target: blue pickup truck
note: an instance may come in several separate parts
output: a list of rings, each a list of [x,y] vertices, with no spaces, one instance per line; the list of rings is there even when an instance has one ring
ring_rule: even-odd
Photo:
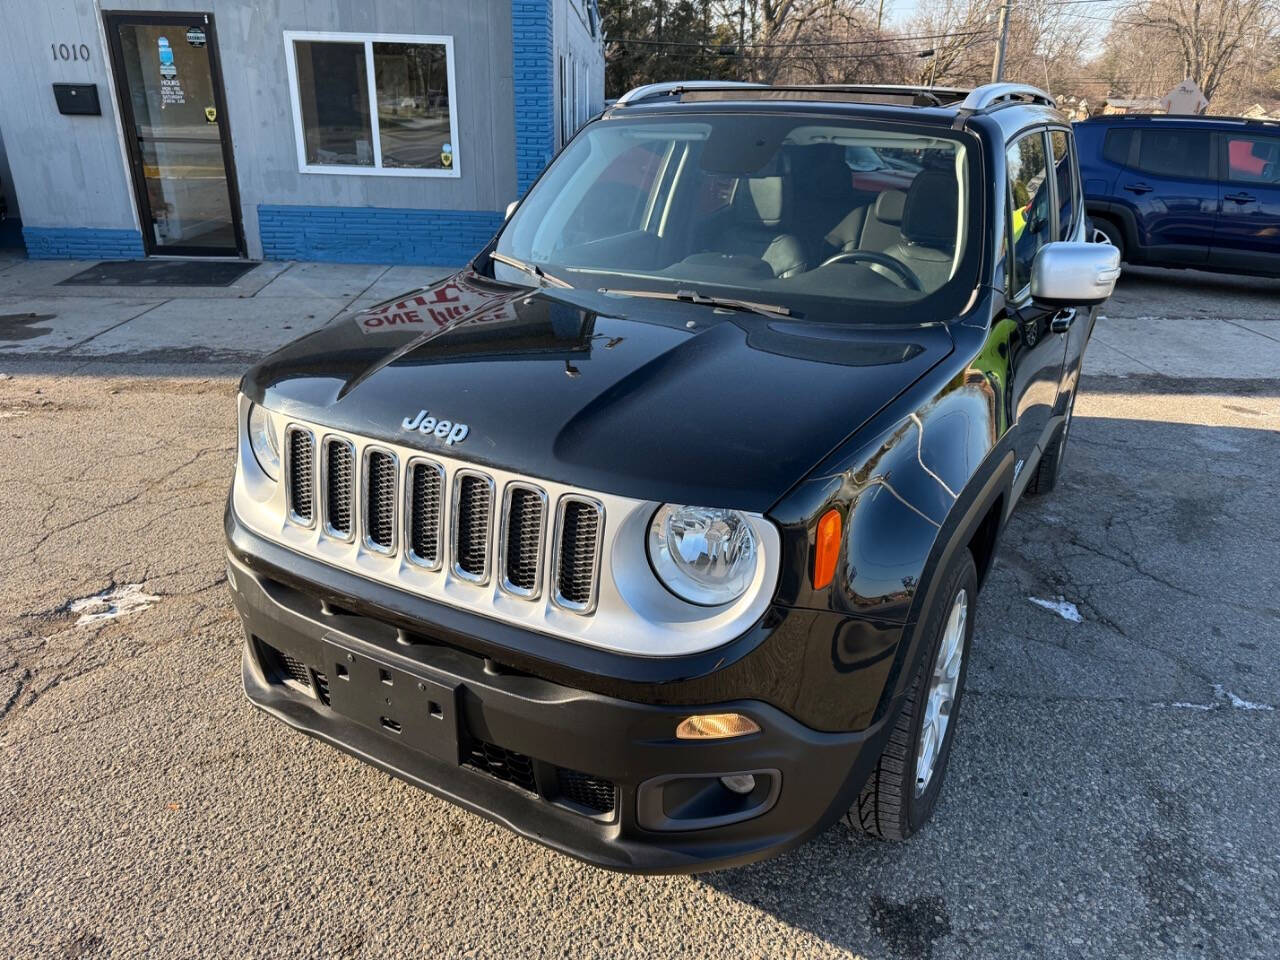
[[[1098,116],[1074,125],[1086,208],[1096,227],[1105,233],[1128,263],[1280,276],[1280,122],[1217,117],[1145,115]]]

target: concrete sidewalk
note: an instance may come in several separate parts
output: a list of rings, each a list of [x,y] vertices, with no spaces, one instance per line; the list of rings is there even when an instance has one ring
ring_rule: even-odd
[[[0,260],[0,365],[7,358],[71,361],[108,360],[138,362],[244,364],[332,320],[449,275],[457,268],[388,266],[352,264],[263,262],[235,282],[225,287],[95,286],[58,286],[59,282],[91,266],[93,262]]]
[[[244,365],[307,332],[360,309],[447,276],[455,268],[264,262],[227,287],[57,286],[59,282],[91,265],[80,261],[29,261],[0,259],[0,367],[7,358],[42,359],[54,364],[80,362]],[[1085,374],[1100,376],[1160,376],[1184,379],[1225,380],[1271,379],[1280,376],[1280,280],[1129,267],[1097,327],[1087,354]]]

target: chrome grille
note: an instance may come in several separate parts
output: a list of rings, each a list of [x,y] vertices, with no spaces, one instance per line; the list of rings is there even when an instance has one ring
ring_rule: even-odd
[[[473,471],[459,471],[455,477],[452,508],[452,534],[451,541],[454,573],[464,579],[477,583],[487,583],[489,575],[490,535],[494,485],[489,476]]]
[[[508,592],[528,599],[537,598],[541,589],[541,563],[547,499],[543,491],[531,485],[511,483],[506,488],[503,509],[503,531],[501,537],[502,587]]]
[[[414,563],[432,569],[437,569],[441,566],[442,554],[441,550],[444,488],[444,470],[440,465],[426,460],[412,460],[409,465],[409,478],[407,485],[409,527],[407,549],[409,559]]]
[[[482,586],[494,581],[505,594],[530,602],[549,596],[549,604],[583,615],[594,613],[599,593],[600,561],[604,531],[604,507],[597,499],[576,493],[561,493],[554,503],[542,486],[509,476],[499,486],[490,473],[404,452],[405,467],[395,449],[358,438],[322,432],[294,423],[286,429],[286,506],[291,523],[312,528],[320,541],[347,541],[353,548],[401,558],[423,571],[448,570],[452,577]]]
[[[396,492],[398,465],[396,456],[388,451],[370,447],[365,453],[364,488],[365,524],[364,528],[366,545],[380,552],[394,553],[397,511],[396,506],[397,501]]]
[[[594,610],[597,596],[599,563],[603,522],[603,506],[596,501],[578,497],[563,497],[560,503],[557,530],[555,581],[554,599],[558,605],[575,612],[589,613]]]
[[[324,498],[325,533],[340,539],[350,540],[354,533],[354,513],[353,509],[355,481],[355,449],[352,443],[344,439],[331,437],[325,439],[323,449],[321,482]]]
[[[308,527],[314,523],[314,438],[311,432],[301,427],[289,427],[286,453],[288,460],[287,495],[290,520]]]

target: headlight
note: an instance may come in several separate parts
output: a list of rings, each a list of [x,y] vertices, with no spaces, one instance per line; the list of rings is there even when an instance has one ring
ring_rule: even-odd
[[[718,606],[732,602],[743,595],[755,575],[759,553],[756,535],[746,516],[738,511],[666,504],[657,511],[650,525],[648,537],[648,550],[651,564],[661,582],[678,597],[697,605]]]
[[[261,469],[271,480],[279,480],[281,463],[279,441],[271,417],[263,408],[255,404],[250,406],[248,418],[248,435],[251,449]]]

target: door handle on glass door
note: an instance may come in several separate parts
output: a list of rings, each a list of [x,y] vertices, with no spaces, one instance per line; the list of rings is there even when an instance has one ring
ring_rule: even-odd
[[[1065,308],[1060,310],[1051,318],[1049,326],[1052,333],[1064,333],[1068,331],[1076,318],[1077,312],[1075,308]]]

